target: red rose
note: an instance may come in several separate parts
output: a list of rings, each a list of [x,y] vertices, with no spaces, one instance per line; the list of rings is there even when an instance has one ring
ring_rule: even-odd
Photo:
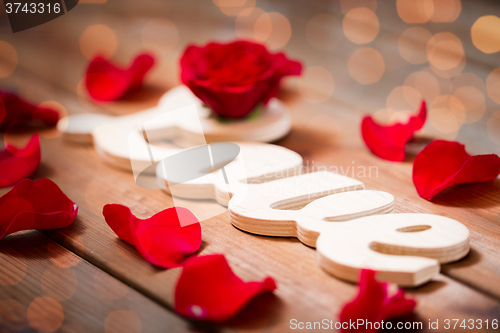
[[[270,54],[263,45],[246,41],[236,41],[226,44],[210,43],[202,47],[192,45],[187,47],[180,61],[182,82],[190,88],[195,95],[212,108],[215,113],[222,117],[241,118],[248,114],[260,103],[266,103],[277,94],[281,78],[288,75],[300,75],[302,66],[299,62],[287,59],[284,53]]]

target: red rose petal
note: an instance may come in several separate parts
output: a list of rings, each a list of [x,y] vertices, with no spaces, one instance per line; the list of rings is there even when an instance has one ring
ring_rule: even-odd
[[[278,93],[280,81],[284,76],[295,75],[300,75],[302,67],[300,62],[290,60],[282,53],[272,54],[268,52],[264,45],[245,41],[236,41],[227,44],[209,43],[202,47],[191,45],[186,48],[180,60],[182,82],[190,88],[192,92],[213,110],[219,116],[231,118],[240,118],[247,115],[261,103],[265,104]]]
[[[8,92],[0,91],[0,130],[5,130],[12,127],[16,127],[33,123],[38,121],[49,127],[55,126],[59,119],[59,113],[55,110],[46,108],[38,107],[22,99],[16,95]]]
[[[103,214],[107,223],[114,232],[123,240],[135,246],[143,258],[152,264],[167,268],[172,268],[181,266],[185,256],[196,252],[201,245],[201,227],[196,217],[187,208],[177,207],[166,209],[146,219],[140,219],[134,216],[128,207],[117,204],[109,204],[104,206],[103,210]]]
[[[418,115],[410,117],[407,123],[398,123],[388,126],[381,125],[375,122],[371,116],[365,116],[362,121],[361,131],[364,142],[372,152],[372,153],[381,158],[392,161],[403,161],[405,158],[405,148],[406,144],[413,136],[414,132],[422,128],[426,120],[427,115],[426,102],[422,101],[420,110]]]
[[[40,163],[41,157],[39,135],[35,133],[24,148],[17,148],[11,145],[7,144],[6,149],[0,152],[0,188],[12,186],[16,184],[23,179],[28,177],[36,171]]]
[[[48,179],[43,178],[36,181],[25,179],[21,181],[8,192],[0,198],[0,239],[7,235],[21,230],[38,229],[51,229],[67,227],[74,221],[77,215],[78,207],[60,189],[55,183]]]
[[[413,182],[419,195],[425,199],[430,200],[440,192],[454,185],[461,184],[489,181],[495,179],[500,173],[500,157],[494,154],[470,156],[465,150],[465,146],[457,142],[453,142],[441,140],[435,140],[428,145],[416,156],[413,166]]]
[[[104,58],[99,56],[93,59],[88,67],[85,80],[87,89],[91,97],[98,101],[112,101],[120,99],[123,95],[129,91],[140,87],[147,72],[151,69],[155,62],[154,57],[148,54],[141,54],[135,58],[131,66],[127,69],[119,68]]]
[[[340,316],[340,323],[356,322],[359,318],[372,323],[379,322],[411,314],[416,306],[415,300],[405,298],[403,290],[399,289],[397,293],[393,296],[389,297],[387,291],[388,287],[388,283],[381,283],[375,280],[375,272],[370,270],[362,270],[359,283],[359,292],[355,299],[345,305],[341,311]],[[355,331],[358,332],[377,332],[377,329],[350,329],[349,325],[345,324],[345,328],[340,331],[345,332]]]
[[[232,317],[246,304],[253,298],[259,294],[272,291],[276,289],[275,281],[269,277],[260,282],[244,282],[237,276],[233,272],[227,262],[226,258],[221,254],[214,254],[212,255],[200,256],[188,259],[185,263],[180,277],[177,283],[175,293],[175,310],[180,314],[187,317],[203,320],[217,322],[222,322],[226,321]]]

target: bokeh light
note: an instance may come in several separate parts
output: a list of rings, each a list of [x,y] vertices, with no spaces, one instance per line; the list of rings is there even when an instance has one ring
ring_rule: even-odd
[[[16,68],[18,63],[18,58],[16,50],[12,45],[4,41],[0,41],[0,78],[4,78],[10,76]]]
[[[265,43],[270,49],[277,49],[286,45],[290,39],[292,32],[289,20],[281,14],[277,12],[268,13],[259,8],[250,8],[242,11],[235,20],[235,30],[239,38],[244,39],[253,39]]]
[[[464,123],[472,123],[476,122],[481,119],[484,114],[486,110],[485,96],[482,92],[475,87],[471,86],[463,86],[458,88],[453,92],[453,96],[459,99],[463,105],[466,112]]]
[[[389,125],[397,123],[404,123],[402,124],[408,123],[408,122],[410,118],[411,117],[416,115],[416,113],[409,110],[404,110],[406,111],[397,111],[392,113],[389,118],[387,122]]]
[[[391,117],[397,112],[391,109],[383,108],[381,109],[379,109],[372,114],[372,116],[375,120],[376,121],[382,124],[389,124]]]
[[[127,310],[116,310],[110,312],[106,318],[104,324],[104,328],[106,333],[124,332],[135,333],[142,333],[142,326],[141,321],[139,317],[135,312]]]
[[[487,125],[487,131],[489,139],[500,147],[500,110],[493,113],[488,120]]]
[[[381,79],[385,71],[385,64],[382,55],[375,49],[368,47],[366,48],[361,48],[355,51],[350,57],[348,63],[348,67],[350,75],[356,82],[366,85],[376,83]]]
[[[430,20],[434,12],[434,0],[397,0],[397,11],[400,18],[407,23],[424,23]]]
[[[465,67],[466,63],[466,59],[467,58],[463,57],[458,66],[448,70],[443,70],[439,69],[431,64],[430,68],[432,72],[436,74],[442,78],[450,79],[459,75],[460,75]]]
[[[466,111],[465,123],[473,123],[481,119],[484,115],[486,111],[486,96],[487,94],[486,85],[483,79],[476,74],[468,72],[459,75],[454,78],[449,85],[450,89],[449,91],[463,103]]]
[[[320,66],[315,66],[311,67],[307,67],[298,81],[298,86],[299,92],[304,99],[312,103],[320,103],[329,99],[333,93],[335,88],[334,78],[328,70]]]
[[[115,300],[124,297],[129,290],[129,288],[127,285],[120,283],[116,283],[116,280],[106,272],[100,270],[96,270],[93,279],[94,287],[97,293],[103,298],[107,300]],[[113,288],[108,287],[113,283]]]
[[[351,9],[360,7],[364,7],[369,9],[374,12],[377,10],[377,0],[340,0],[340,2],[341,10],[344,15],[348,13]]]
[[[242,11],[254,8],[256,1],[254,0],[213,0],[214,4],[219,7],[219,8],[225,15],[230,16],[235,16],[239,15]]]
[[[27,312],[27,316],[30,327],[40,332],[53,332],[60,328],[64,320],[64,312],[60,303],[55,299],[51,297],[38,297],[33,300],[28,307]]]
[[[420,93],[421,97],[427,101],[427,103],[431,103],[434,99],[440,95],[440,86],[439,82],[434,75],[428,72],[424,71],[420,71],[412,73],[408,76],[404,83],[404,86],[409,86],[414,88]]]
[[[453,91],[461,87],[469,86],[473,86],[477,89],[484,95],[486,94],[486,85],[483,79],[476,74],[468,72],[467,73],[463,73],[459,75],[454,78],[453,79],[450,84],[451,91]]]
[[[2,254],[0,257],[0,267],[2,268],[0,274],[0,285],[6,286],[13,285],[17,284],[23,280],[26,274],[27,270],[27,262],[21,254],[14,250],[9,248],[4,248],[6,249],[2,249]],[[0,209],[5,209],[5,207],[0,207]]]
[[[273,26],[270,15],[268,13],[264,13],[255,21],[254,28],[254,35],[256,39],[260,41],[264,41],[268,39],[271,35],[273,28]]]
[[[306,27],[306,36],[309,43],[318,50],[325,51],[333,49],[338,43],[343,36],[341,30],[342,23],[334,16],[330,14],[319,14],[309,20]]]
[[[442,32],[435,35],[430,39],[427,45],[427,54],[431,70],[439,76],[445,78],[451,78],[460,74],[466,66],[466,58],[462,43],[458,37],[451,33],[447,32]]]
[[[401,111],[413,113],[415,114],[419,109],[422,98],[422,96],[419,91],[414,88],[410,86],[398,86],[400,87],[395,87],[387,97],[386,102],[387,108],[396,111]]]
[[[464,105],[458,98],[452,95],[442,95],[435,99],[429,107],[429,119],[432,126],[442,133],[456,133],[464,122],[466,114]]]
[[[81,261],[80,257],[67,250],[56,243],[50,241],[47,245],[47,249],[49,257],[52,263],[59,267],[63,268],[67,268],[75,266]]]
[[[26,147],[31,138],[30,132],[22,133],[14,129],[7,129],[3,134],[3,141],[4,145],[9,144],[16,147]],[[19,198],[11,198],[4,202],[0,207],[0,211],[5,213],[12,209],[17,202],[15,201],[21,201],[21,204],[27,207],[32,207],[29,203],[23,199]],[[34,152],[30,149],[29,151],[23,152],[17,151],[16,154],[18,156],[28,156]],[[29,217],[30,222],[34,223],[34,217]],[[0,140],[1,142],[2,136],[0,131]]]
[[[488,96],[495,102],[500,104],[500,68],[497,68],[491,72],[488,76],[486,80],[486,85]]]
[[[488,54],[495,53],[500,51],[500,18],[496,16],[492,15],[486,15],[488,16],[483,16],[476,20],[471,29],[471,36],[473,44],[477,48],[481,51]]]
[[[20,332],[26,326],[27,322],[27,318],[26,311],[22,304],[18,300],[8,299],[6,300],[0,300],[0,324],[1,332]]]
[[[256,21],[266,12],[259,8],[250,8],[244,10],[236,17],[235,22],[235,28],[237,36],[242,39],[255,39],[254,31]]]
[[[462,43],[458,37],[451,33],[447,32],[442,32],[434,35],[429,41],[427,45],[427,54],[430,64],[440,70],[448,70],[457,67],[464,58],[465,54]]]
[[[174,49],[178,41],[178,30],[174,23],[165,18],[156,18],[148,21],[144,26],[141,33],[141,40],[143,45],[147,51],[153,51],[159,55],[163,55],[168,53]]]
[[[453,22],[457,19],[460,14],[462,9],[460,0],[433,0],[433,12],[430,20],[434,22]]]
[[[99,24],[95,25],[92,25],[84,30],[80,37],[80,48],[81,52],[88,60],[98,55],[102,56],[107,59],[111,58],[115,53],[118,47],[118,40],[116,34],[113,29],[103,24]]]
[[[286,45],[291,37],[292,32],[289,20],[283,15],[277,12],[272,12],[270,13],[264,13],[255,21],[254,28],[254,35],[256,40],[263,42],[271,49],[277,49]]]
[[[345,16],[343,20],[343,28],[345,36],[354,43],[359,44],[365,44],[374,40],[378,33],[380,28],[378,19],[376,14],[368,8],[361,7],[359,8],[355,8],[349,11]]]
[[[43,293],[47,296],[52,297],[58,301],[64,301],[69,299],[73,297],[78,288],[78,280],[76,275],[74,271],[70,268],[63,268],[56,266],[51,266],[45,270],[41,278],[41,285]]]
[[[399,38],[398,43],[398,47],[400,55],[408,62],[412,64],[421,64],[427,62],[427,45],[429,41],[432,37],[432,34],[427,30],[421,27],[411,27],[404,31],[402,35]]]

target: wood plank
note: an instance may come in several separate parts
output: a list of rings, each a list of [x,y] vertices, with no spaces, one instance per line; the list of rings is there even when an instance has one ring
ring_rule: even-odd
[[[143,218],[172,205],[171,198],[161,191],[141,189],[135,185],[131,174],[111,168],[99,160],[91,147],[68,145],[60,138],[42,140],[43,164],[34,177],[51,177],[80,207],[79,216],[73,225],[62,230],[44,231],[47,236],[161,304],[170,308],[174,305],[172,293],[179,270],[159,270],[143,260],[133,248],[118,239],[106,225],[101,213],[103,205],[110,203],[119,203],[129,206],[135,214]],[[257,302],[254,309],[262,309],[256,323],[249,320],[253,311],[246,311],[228,326],[247,330],[255,325],[260,328],[286,324],[292,319],[312,321],[326,318],[335,319],[342,305],[354,295],[356,286],[331,277],[318,267],[315,251],[294,239],[262,237],[243,233],[230,225],[227,215],[223,214],[202,222],[203,242],[200,254],[224,253],[237,274],[246,280],[255,280],[271,274],[278,282],[276,295]],[[417,312],[420,318],[429,319],[464,318],[494,318],[500,316],[500,305],[496,300],[461,284],[445,276],[440,276],[437,280],[422,287],[408,290],[409,294],[417,298],[420,303]],[[281,143],[287,146],[294,145],[296,149],[309,159],[313,156],[315,161],[324,161],[328,158],[332,165],[352,166],[351,158],[355,158],[356,164],[366,159],[381,163],[369,155],[359,143],[344,142],[345,148],[329,145],[330,140],[319,145],[317,140],[326,141],[319,128],[305,129],[296,125],[292,134]],[[370,187],[389,191],[397,195],[394,187],[402,186],[400,181],[391,185],[390,178],[399,177],[400,168],[384,171],[379,163],[379,179],[362,179]],[[203,215],[220,210],[219,204],[208,201],[194,201],[180,200],[181,205],[190,209],[203,220]],[[410,196],[407,184],[403,189],[406,196]],[[413,211],[422,211],[419,204]],[[422,199],[412,198],[416,202],[421,203]],[[398,202],[406,202],[403,196]]]
[[[322,66],[334,75],[335,85],[333,97],[321,105],[313,104],[314,108],[323,106],[334,109],[341,102],[351,106],[351,112],[361,115],[391,106],[397,111],[412,109],[401,94],[396,96],[398,106],[394,106],[395,102],[387,103],[386,98],[393,89],[404,84],[406,79],[415,73],[422,71],[430,72],[439,83],[440,95],[445,96],[454,92],[450,87],[452,81],[438,76],[430,70],[428,64],[416,65],[408,64],[399,54],[397,44],[402,24],[407,24],[400,20],[395,26],[383,24],[376,41],[367,45],[379,51],[385,59],[386,70],[383,77],[376,84],[364,86],[354,81],[348,70],[347,59],[359,46],[342,37],[334,53],[319,51],[309,46],[305,34],[306,18],[314,16],[321,7],[310,6],[301,16],[290,8],[291,21],[299,27],[294,30],[294,36],[286,46],[286,51],[292,56],[303,60],[306,66]],[[16,41],[10,36],[4,36],[26,57],[18,64],[36,73],[74,92],[82,77],[87,61],[80,53],[79,36],[89,24],[98,23],[106,24],[116,31],[120,45],[116,55],[117,60],[125,62],[142,49],[141,30],[147,20],[142,17],[131,16],[126,20],[98,6],[82,6],[77,13],[81,16],[60,17],[59,25],[52,23],[40,27],[41,31],[35,34],[51,32],[51,39],[35,38],[28,33],[17,35]],[[236,38],[235,33],[227,29],[231,19],[222,14],[212,17],[205,23],[210,28],[200,32],[197,28],[178,18],[182,16],[182,7],[171,6],[167,17],[175,22],[181,38],[172,52],[162,56],[160,63],[148,80],[158,91],[178,84],[178,59],[187,41],[201,43],[213,37],[208,31],[217,31],[223,38]],[[484,87],[479,87],[480,92],[485,96],[484,115],[475,123],[462,125],[458,132],[443,133],[436,128],[432,109],[430,119],[422,134],[428,136],[465,142],[472,153],[500,153],[500,146],[491,141],[486,130],[488,120],[497,109],[498,104],[488,98]],[[464,73],[472,73],[484,82],[491,70],[500,65],[498,58],[484,57],[467,62]],[[469,60],[469,53],[480,53],[470,42],[466,43],[468,36],[464,31],[462,22],[458,21],[445,24],[465,42],[464,47]],[[131,110],[126,102],[104,106],[111,112],[119,114]],[[380,19],[382,23],[391,16],[390,22],[395,21],[387,5],[381,4]],[[341,21],[343,15],[336,7],[330,11]],[[297,91],[296,81],[292,80],[286,85],[293,91]],[[94,104],[85,102],[84,104],[89,110],[100,111]],[[39,55],[36,61],[28,56],[36,51]],[[440,25],[433,24],[430,30],[437,32]],[[425,92],[423,97],[430,98],[436,97]],[[62,52],[66,55],[62,59],[56,56]],[[481,15],[474,11],[469,15]],[[491,64],[483,62],[487,58]],[[60,29],[61,25],[68,28]]]
[[[393,194],[395,198],[395,212],[403,213],[427,213],[438,214],[458,220],[467,226],[471,232],[471,244],[472,250],[468,257],[457,263],[443,266],[443,273],[500,298],[500,268],[498,264],[500,256],[494,249],[500,247],[500,179],[484,184],[461,185],[440,195],[432,203],[419,197],[412,182],[412,163],[415,156],[410,156],[403,163],[394,163],[382,160],[366,152],[366,148],[354,126],[344,126],[357,118],[348,112],[340,110],[333,116],[320,115],[323,124],[313,120],[309,125],[305,120],[295,122],[305,124],[294,127],[290,135],[281,142],[283,146],[293,149],[306,157],[306,163],[313,164],[318,168],[328,168],[329,170],[343,172],[364,182],[367,189],[380,190]],[[299,105],[305,102],[295,101],[292,105],[296,115],[308,105]],[[335,128],[335,135],[329,134],[331,126]],[[374,168],[370,177],[370,167]]]
[[[418,198],[411,182],[411,157],[404,163],[389,163],[373,157],[362,143],[358,131],[360,114],[385,106],[385,97],[396,85],[401,85],[408,74],[424,66],[406,66],[402,72],[396,68],[386,73],[384,80],[372,86],[363,87],[352,81],[345,66],[347,57],[357,46],[347,41],[337,47],[334,54],[310,52],[303,37],[291,40],[286,49],[291,56],[305,59],[307,65],[322,65],[334,74],[336,86],[334,97],[321,104],[308,103],[298,97],[295,86],[289,85],[289,93],[281,95],[293,109],[294,129],[280,144],[297,151],[312,164],[329,167],[376,166],[379,171],[377,177],[361,178],[368,188],[387,191],[395,195],[397,210],[401,212],[430,212],[452,217],[463,222],[471,229],[473,251],[464,262],[443,267],[445,273],[486,293],[500,297],[498,262],[499,233],[498,226],[498,183],[459,187],[457,196],[443,197],[437,205]],[[166,306],[172,306],[172,287],[178,272],[158,270],[142,260],[133,249],[117,239],[106,226],[100,213],[103,204],[116,202],[128,205],[139,217],[146,217],[170,205],[169,197],[162,192],[137,189],[130,174],[112,169],[100,162],[92,148],[66,145],[59,138],[42,141],[44,164],[36,177],[51,176],[82,208],[76,225],[61,231],[46,232],[47,235]],[[204,244],[202,253],[224,252],[235,270],[246,279],[258,279],[269,273],[277,279],[279,288],[269,311],[256,326],[267,327],[287,323],[290,318],[309,320],[335,317],[342,303],[354,295],[355,287],[326,275],[317,265],[315,251],[294,240],[259,237],[243,233],[230,226],[225,215],[203,221]],[[117,58],[129,56],[140,47],[140,38],[129,31],[140,26],[108,15],[93,21],[82,22],[100,11],[95,9],[76,22],[67,15],[68,32],[60,38],[68,44],[64,58],[54,56],[61,41],[53,42],[54,48],[42,48],[42,43],[35,40],[36,35],[20,37],[19,47],[25,57],[19,66],[32,70],[46,79],[51,75],[54,82],[73,90],[80,79],[86,61],[78,52],[78,36],[87,24],[101,20],[115,28],[120,36],[127,36]],[[498,301],[441,275],[435,283],[408,291],[420,300],[418,311],[420,318],[493,318],[499,315]],[[182,41],[172,53],[162,58],[166,64],[152,76],[151,82],[161,87],[176,83],[176,61],[182,46],[188,41],[203,42],[212,37],[235,37],[230,30],[231,19],[221,16],[211,17],[201,4],[196,7],[196,13],[209,16],[210,29],[177,21]],[[468,131],[456,137],[473,146],[473,138],[479,137],[477,146],[498,149],[486,138],[484,118],[481,122],[463,127]],[[180,201],[200,217],[221,208],[212,202]],[[376,45],[390,55],[397,51],[393,35]],[[131,112],[121,101],[104,107],[109,112]],[[71,95],[66,106],[69,112],[82,107]],[[29,49],[40,53],[38,64],[30,64]],[[50,63],[53,72],[43,72],[42,62]],[[133,105],[138,108],[155,100],[150,98]],[[486,73],[480,64],[470,70]],[[295,265],[289,265],[287,257],[294,258]],[[168,17],[174,19],[176,11],[171,10]],[[18,80],[20,85],[30,80]]]
[[[101,207],[107,203],[115,202],[129,206],[139,217],[145,217],[169,206],[169,197],[158,191],[137,189],[129,174],[109,169],[91,156],[95,153],[90,149],[68,150],[56,140],[44,142],[47,151],[56,151],[55,147],[64,152],[65,158],[75,161],[87,160],[92,163],[76,165],[65,161],[58,165],[51,163],[55,156],[48,153],[45,160],[55,174],[51,177],[62,185],[67,193],[71,193],[82,209],[76,224],[66,230],[45,232],[47,235],[133,286],[145,294],[168,307],[172,306],[172,286],[178,273],[173,270],[159,270],[143,260],[134,249],[116,238],[106,225],[100,213]],[[261,237],[244,233],[231,226],[226,213],[202,222],[203,244],[200,254],[225,253],[235,272],[247,280],[262,279],[266,274],[276,278],[278,284],[277,299],[262,319],[266,326],[285,323],[296,317],[309,320],[335,317],[341,306],[355,293],[355,286],[330,277],[318,267],[315,250],[305,246],[296,240],[288,239]],[[467,318],[471,316],[488,318],[500,315],[499,302],[441,275],[437,281],[408,291],[421,302],[418,312],[423,318],[444,319],[448,317]],[[220,207],[216,204],[209,202],[180,201],[183,207],[190,208],[198,217]],[[62,172],[62,166],[71,166],[76,178]]]
[[[129,333],[166,331],[173,332],[189,332],[190,323],[158,305],[105,272],[98,269],[36,231],[27,231],[8,236],[0,241],[0,326],[3,332],[31,331],[30,328],[39,331],[78,332],[131,332]]]
[[[341,99],[331,100],[319,105],[305,101],[298,96],[295,89],[287,94],[281,95],[292,108],[295,126],[294,131],[290,137],[279,143],[302,154],[310,162],[320,165],[345,169],[353,165],[369,167],[374,166],[380,170],[389,168],[393,171],[384,174],[385,178],[364,181],[375,189],[388,191],[398,198],[406,198],[396,207],[401,207],[401,212],[442,212],[442,207],[427,202],[418,197],[411,182],[411,157],[403,164],[386,162],[372,156],[364,146],[358,133],[359,113],[367,111]],[[469,268],[464,270],[460,265],[444,272],[498,296],[500,291],[496,286],[500,285],[499,267],[495,263],[499,261],[495,250],[499,243],[500,236],[498,210],[494,204],[499,199],[494,195],[498,186],[494,181],[492,185],[478,185],[478,189],[484,189],[484,194],[480,191],[475,193],[476,203],[480,207],[474,207],[479,219],[472,218],[462,209],[446,208],[444,213],[463,222],[472,230],[472,246],[482,250],[485,254],[483,260],[474,260],[474,272]],[[154,105],[160,89],[154,89],[152,94],[140,97],[132,101],[113,103],[106,105],[99,109],[116,114],[126,113]],[[473,153],[485,152],[482,146],[487,132],[480,129],[485,127],[484,121],[466,126],[468,130],[459,134],[458,140],[467,143],[467,149]],[[461,204],[476,206],[468,198],[467,192],[474,187],[466,186],[458,199]],[[33,82],[29,84],[17,84],[33,94],[38,90]],[[74,103],[67,109],[83,111],[88,104]],[[404,189],[399,186],[399,182],[392,187],[390,181],[395,176],[407,185]],[[66,77],[79,78],[79,71],[65,71]],[[492,201],[488,204],[488,209],[481,208],[481,198]],[[329,151],[330,140],[336,140],[335,153]],[[45,54],[49,63],[53,54],[53,50]],[[176,82],[170,75],[164,82]],[[484,276],[481,280],[476,278],[480,270]],[[47,91],[36,95],[41,99]],[[416,201],[421,202],[423,206],[412,204]],[[488,147],[492,145],[499,148],[490,141]],[[344,158],[351,154],[352,158]],[[338,154],[345,157],[340,159]],[[445,204],[447,200],[440,200]],[[321,127],[326,125],[332,128]],[[381,189],[380,184],[385,184]],[[65,97],[65,101],[71,97]]]

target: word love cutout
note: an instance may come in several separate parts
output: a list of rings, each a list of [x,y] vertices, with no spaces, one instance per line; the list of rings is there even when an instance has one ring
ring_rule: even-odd
[[[63,132],[66,140],[79,143],[94,144],[98,156],[104,161],[116,167],[133,171],[135,175],[153,164],[155,165],[164,158],[176,154],[182,150],[165,147],[165,143],[172,143],[174,147],[185,146],[202,145],[208,142],[235,141],[270,142],[285,136],[291,129],[291,117],[286,105],[274,97],[270,102],[263,113],[256,119],[249,120],[245,119],[223,122],[213,117],[208,109],[203,106],[201,101],[185,86],[178,86],[165,93],[160,100],[157,107],[124,116],[111,116],[100,114],[79,114],[71,115],[61,119],[58,124],[58,129]],[[161,146],[155,145],[154,142],[161,142]]]
[[[256,185],[249,184],[247,193],[236,193],[229,202],[230,221],[237,228],[255,234],[270,236],[295,237],[308,246],[316,247],[320,266],[328,272],[339,278],[350,281],[357,281],[361,269],[370,269],[376,271],[378,279],[395,283],[402,286],[416,286],[426,283],[439,273],[441,263],[449,263],[463,258],[469,251],[469,230],[462,224],[455,220],[438,215],[426,214],[387,214],[394,210],[394,197],[389,193],[364,189],[363,183],[354,179],[324,171],[279,179]]]

